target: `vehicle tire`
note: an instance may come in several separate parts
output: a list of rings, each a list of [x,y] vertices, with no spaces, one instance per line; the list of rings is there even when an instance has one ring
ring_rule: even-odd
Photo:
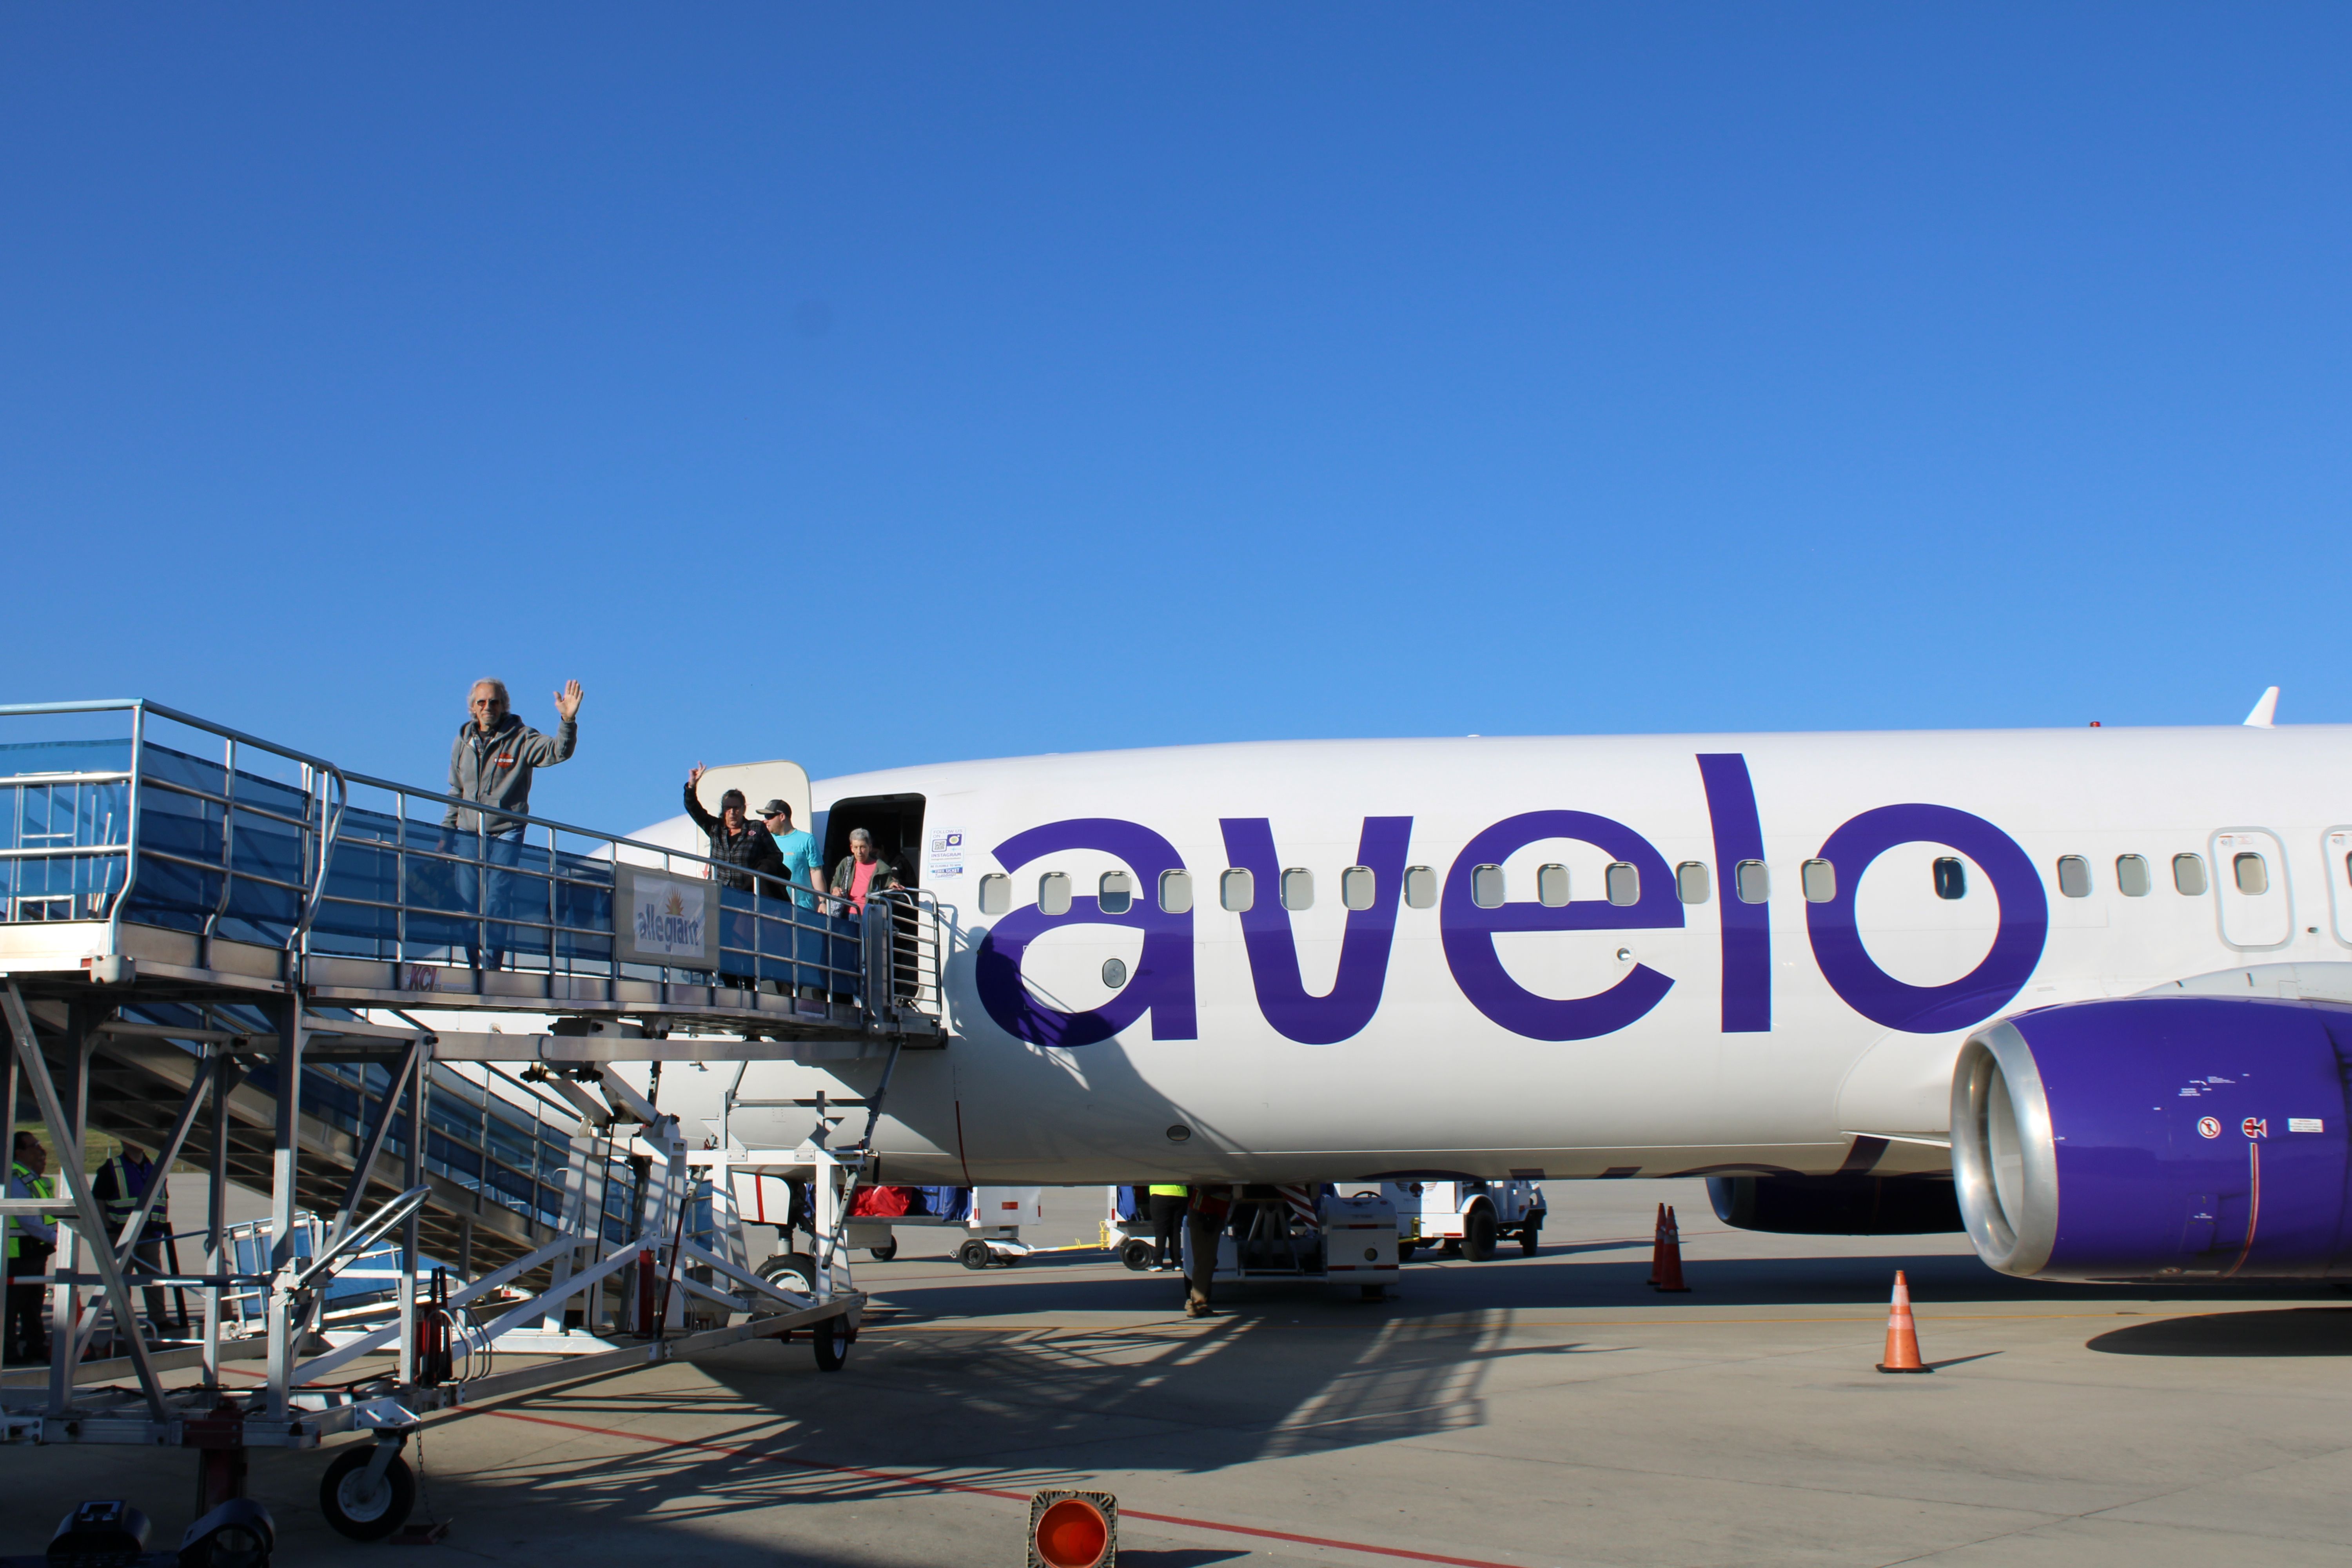
[[[1465,1232],[1461,1244],[1461,1254],[1467,1260],[1477,1262],[1491,1259],[1496,1250],[1497,1225],[1492,1205],[1479,1201],[1464,1216]]]
[[[1538,1254],[1540,1245],[1540,1213],[1530,1215],[1520,1230],[1518,1239],[1524,1255],[1531,1257]]]
[[[895,1237],[889,1243],[882,1247],[868,1248],[869,1256],[876,1262],[886,1262],[893,1260],[898,1253],[898,1245]]]
[[[1128,1269],[1140,1272],[1152,1270],[1153,1265],[1153,1248],[1150,1243],[1132,1238],[1125,1242],[1119,1250],[1120,1260]]]
[[[984,1242],[974,1239],[963,1243],[957,1252],[957,1259],[966,1268],[974,1270],[986,1269],[992,1260],[991,1250]]]
[[[817,1321],[809,1327],[815,1365],[822,1372],[837,1372],[845,1361],[852,1337],[849,1329],[847,1316],[845,1312]]]
[[[814,1295],[817,1270],[816,1262],[811,1255],[803,1253],[774,1254],[759,1267],[758,1273],[761,1279],[803,1294]],[[797,1278],[787,1280],[786,1276]]]
[[[373,1495],[362,1493],[365,1471],[373,1455],[374,1442],[350,1445],[328,1468],[320,1485],[320,1506],[330,1525],[340,1534],[356,1541],[383,1540],[404,1523],[415,1502],[416,1486],[413,1472],[400,1456],[393,1457]]]

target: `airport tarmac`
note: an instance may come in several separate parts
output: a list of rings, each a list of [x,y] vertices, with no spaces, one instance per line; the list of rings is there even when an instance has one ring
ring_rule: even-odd
[[[977,1274],[951,1262],[950,1233],[904,1230],[898,1259],[857,1268],[877,1305],[843,1373],[817,1373],[806,1344],[748,1343],[700,1361],[505,1401],[435,1420],[425,1431],[425,1509],[452,1524],[438,1554],[574,1568],[675,1561],[832,1565],[1022,1564],[1028,1493],[1070,1486],[1117,1493],[1126,1568],[1326,1563],[1580,1564],[2149,1564],[2253,1558],[2269,1564],[2341,1563],[2352,1542],[2352,1297],[2272,1289],[2152,1297],[2146,1289],[2031,1285],[1983,1269],[1960,1237],[1826,1238],[1738,1233],[1713,1219],[1701,1182],[1551,1183],[1552,1216],[1538,1257],[1413,1262],[1392,1301],[1268,1290],[1226,1299],[1213,1320],[1183,1320],[1172,1276],[1134,1274],[1096,1251],[1067,1251]],[[194,1459],[179,1451],[0,1449],[0,1552],[37,1552],[73,1500],[122,1494],[152,1514],[162,1546],[186,1522]],[[276,1510],[283,1564],[357,1563],[411,1549],[349,1543],[324,1526],[314,1498],[330,1450],[256,1454],[252,1489]],[[1893,1272],[1908,1270],[1931,1376],[1877,1373]],[[1678,1205],[1692,1294],[1664,1298],[1645,1288],[1654,1204]],[[1093,1236],[1100,1189],[1049,1194],[1044,1245]]]

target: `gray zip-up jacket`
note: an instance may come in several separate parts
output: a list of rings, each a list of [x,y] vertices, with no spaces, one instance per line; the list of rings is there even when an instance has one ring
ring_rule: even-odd
[[[499,728],[485,737],[470,718],[462,725],[452,745],[447,794],[496,808],[527,814],[534,768],[559,764],[572,756],[576,747],[576,720],[563,719],[551,740],[509,713]],[[443,826],[471,834],[483,814],[451,805],[445,814]],[[493,813],[488,814],[487,831],[493,836],[520,834],[523,824]]]

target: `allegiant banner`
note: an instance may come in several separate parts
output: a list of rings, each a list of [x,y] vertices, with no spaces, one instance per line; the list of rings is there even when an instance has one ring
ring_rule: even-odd
[[[1806,904],[1808,938],[1820,972],[1847,1005],[1889,1029],[1931,1035],[1966,1028],[2000,1012],[2027,983],[2043,952],[2050,914],[2041,878],[2022,848],[1990,821],[1950,806],[1913,803],[1875,807],[1842,823],[1818,851],[1835,868],[1833,896]],[[1655,1008],[1675,982],[1641,963],[1598,994],[1560,1000],[1533,994],[1509,976],[1495,948],[1498,932],[1682,928],[1686,917],[1664,856],[1631,826],[1595,814],[1562,809],[1517,814],[1475,833],[1448,869],[1438,906],[1444,960],[1465,998],[1493,1023],[1525,1037],[1554,1041],[1590,1039],[1625,1028]],[[1034,903],[1006,913],[980,940],[975,979],[982,1005],[1006,1031],[1039,1046],[1076,1047],[1105,1040],[1149,1015],[1154,1040],[1198,1037],[1192,916],[1139,898],[1114,914],[1092,897],[1074,896],[1066,912],[1047,916]],[[1361,1032],[1377,1011],[1385,984],[1412,818],[1364,818],[1356,862],[1375,871],[1372,904],[1349,911],[1333,988],[1319,997],[1304,990],[1288,910],[1263,897],[1239,916],[1256,1000],[1268,1023],[1289,1040],[1332,1045]],[[1855,895],[1866,868],[1888,849],[1912,841],[1945,845],[1973,859],[1993,883],[2000,921],[1989,952],[1970,973],[1944,985],[1915,986],[1890,976],[1869,956],[1855,923]],[[1026,948],[1045,931],[1070,925],[1124,925],[1142,931],[1142,951],[1125,986],[1097,1009],[1066,1013],[1041,1003],[1020,977]],[[1639,872],[1634,900],[1504,901],[1486,908],[1474,896],[1477,871],[1531,844],[1561,838],[1589,844]],[[1088,849],[1121,858],[1148,889],[1166,871],[1190,869],[1166,837],[1135,822],[1105,817],[1067,819],[1021,832],[994,847],[994,858],[1008,873],[1051,855]],[[1765,903],[1741,901],[1727,885],[1720,900],[1721,1031],[1766,1032],[1772,1026],[1772,937]],[[1696,755],[1719,868],[1763,857],[1763,835],[1745,757],[1736,752]],[[1228,865],[1251,871],[1258,887],[1276,886],[1280,866],[1266,818],[1228,818],[1220,822]]]
[[[716,961],[717,948],[710,882],[625,866],[619,868],[622,896],[615,899],[615,934],[623,961],[708,968]]]

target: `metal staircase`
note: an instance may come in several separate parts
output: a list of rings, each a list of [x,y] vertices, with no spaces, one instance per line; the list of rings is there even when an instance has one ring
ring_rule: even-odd
[[[0,1208],[41,1212],[61,1226],[49,1279],[54,1354],[35,1416],[17,1388],[0,1389],[0,1435],[22,1440],[178,1443],[205,1450],[207,1496],[236,1496],[247,1447],[314,1445],[323,1432],[366,1425],[396,1447],[424,1410],[648,1358],[603,1333],[607,1323],[652,1338],[654,1359],[805,1326],[835,1367],[856,1321],[842,1242],[850,1189],[871,1164],[866,1146],[780,1152],[772,1164],[812,1182],[815,1270],[779,1282],[749,1272],[728,1179],[698,1185],[680,1129],[611,1070],[615,1061],[844,1060],[944,1046],[941,911],[919,892],[877,895],[861,919],[803,888],[728,889],[706,858],[537,818],[489,815],[469,834],[443,825],[464,802],[393,784],[149,702],[0,706],[0,1002],[9,1045],[0,1101],[46,1121],[59,1156],[60,1197]],[[93,1130],[211,1168],[215,1203],[201,1229],[202,1268],[165,1278],[138,1265],[126,1231],[105,1236],[80,1154]],[[381,1328],[306,1362],[333,1276],[363,1248],[397,1246],[395,1302]],[[225,1297],[258,1303],[269,1368],[265,1388],[236,1398],[220,1382]],[[206,1300],[203,1345],[175,1352],[138,1327],[131,1292],[153,1281]],[[119,1326],[139,1391],[92,1406],[77,1392],[78,1357],[103,1318]],[[446,1336],[462,1322],[486,1350],[501,1341],[568,1354],[565,1365],[453,1379]],[[267,1268],[229,1247],[220,1194],[234,1181],[271,1194]],[[374,1352],[397,1356],[397,1374],[365,1399],[322,1381]],[[430,1260],[458,1284],[444,1303],[419,1303],[417,1274]],[[194,1360],[204,1372],[194,1390],[166,1388],[162,1373]],[[379,1458],[356,1482],[364,1503],[390,1462]]]

